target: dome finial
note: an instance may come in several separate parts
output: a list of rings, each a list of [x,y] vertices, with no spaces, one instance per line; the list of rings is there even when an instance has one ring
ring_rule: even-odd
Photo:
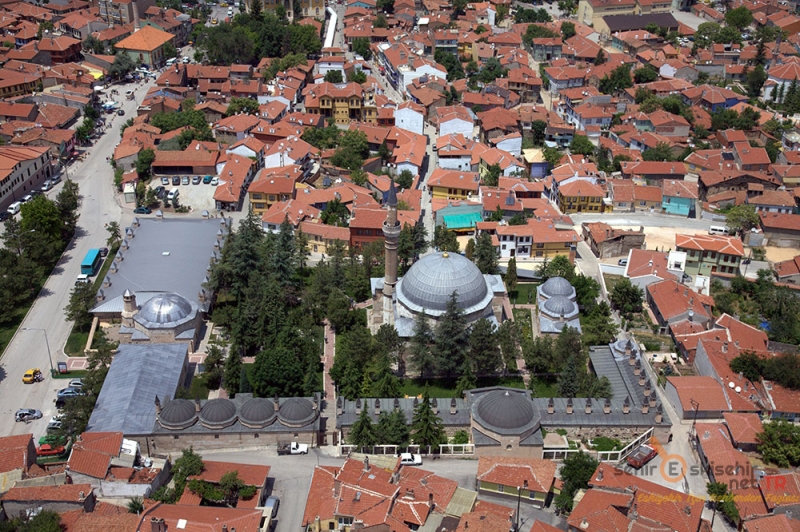
[[[443,252],[442,255],[443,258],[448,258],[449,256],[448,252]]]

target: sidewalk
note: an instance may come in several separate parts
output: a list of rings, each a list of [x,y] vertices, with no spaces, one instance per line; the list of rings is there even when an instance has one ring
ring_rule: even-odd
[[[323,397],[325,401],[322,413],[334,422],[332,426],[335,427],[336,409],[336,398],[335,387],[330,377],[329,373],[334,361],[336,336],[329,322],[325,319],[324,324],[324,336],[325,340],[323,354]]]

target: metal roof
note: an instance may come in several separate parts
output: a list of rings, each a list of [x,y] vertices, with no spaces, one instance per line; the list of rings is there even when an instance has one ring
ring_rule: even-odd
[[[141,345],[121,344],[118,352],[114,357],[96,404],[87,426],[87,432],[122,432],[126,434],[150,433],[155,419],[155,408],[154,403],[156,395],[162,400],[174,396],[187,363],[188,346],[184,343],[178,344],[145,344]]]
[[[456,413],[451,415],[450,410],[451,398],[439,398],[439,416],[445,426],[468,426],[470,422],[470,415],[469,406],[464,399],[456,398]],[[336,416],[336,428],[348,427],[353,425],[360,415],[356,413],[356,402],[342,398],[342,413]],[[404,413],[410,425],[413,415],[415,398],[397,398],[397,405]],[[379,416],[375,414],[375,398],[361,399],[362,406],[366,405],[372,422],[377,422]],[[395,407],[395,399],[391,398],[379,399],[381,412],[392,412]]]
[[[620,358],[614,356],[610,348],[603,346],[592,346],[589,353],[593,370],[598,377],[606,376],[611,384],[614,398],[622,400],[627,396],[631,397],[632,405],[640,407],[642,402],[644,388],[638,385],[639,378],[634,373],[634,366],[629,365],[629,357]],[[637,360],[641,361],[640,356],[636,355]],[[646,371],[642,367],[642,372]]]
[[[219,257],[221,249],[214,249],[216,241],[222,238],[227,231],[226,219],[140,218],[138,226],[131,227],[133,235],[127,234],[128,249],[120,249],[123,259],[116,262],[116,273],[112,267],[107,275],[112,284],[101,288],[106,302],[116,299],[128,289],[137,294],[137,302],[141,304],[147,300],[140,299],[142,292],[174,292],[195,303],[204,312],[208,310],[211,298],[200,301],[199,295],[204,279],[208,276],[209,258],[214,251]],[[92,310],[98,312],[108,304],[102,303]]]

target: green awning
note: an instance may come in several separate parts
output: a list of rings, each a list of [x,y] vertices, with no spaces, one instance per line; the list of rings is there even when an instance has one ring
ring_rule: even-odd
[[[451,230],[456,230],[474,228],[478,222],[484,221],[480,212],[474,212],[472,213],[467,213],[448,215],[443,215],[443,221],[447,228]]]

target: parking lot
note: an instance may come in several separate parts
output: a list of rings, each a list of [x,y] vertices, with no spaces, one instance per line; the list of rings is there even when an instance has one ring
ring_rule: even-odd
[[[202,182],[205,176],[181,175],[181,184],[177,185],[173,185],[173,176],[168,176],[169,184],[163,184],[161,177],[155,178],[151,181],[151,187],[154,189],[159,186],[164,186],[167,194],[173,189],[177,189],[179,193],[178,197],[179,205],[189,207],[196,213],[205,210],[212,214],[217,212],[213,197],[217,186]],[[193,184],[194,177],[199,177],[199,183]],[[162,200],[162,205],[164,205],[166,199],[166,195]],[[187,181],[183,177],[188,177],[188,184],[182,184]]]

